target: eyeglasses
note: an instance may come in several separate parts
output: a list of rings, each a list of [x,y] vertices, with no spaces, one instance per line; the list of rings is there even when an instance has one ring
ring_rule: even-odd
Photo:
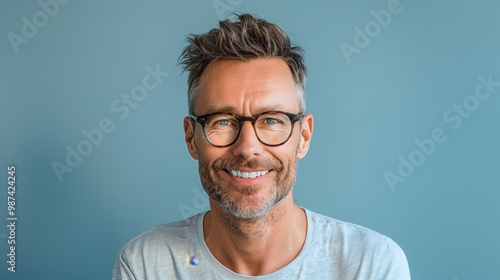
[[[259,114],[253,117],[238,116],[232,113],[218,112],[200,116],[190,115],[191,118],[202,125],[204,136],[207,141],[212,145],[216,147],[227,147],[235,143],[240,135],[243,124],[246,120],[251,122],[257,137],[260,142],[268,146],[278,146],[283,144],[288,141],[292,134],[294,125],[303,115],[302,113],[294,114],[278,111],[270,111]]]

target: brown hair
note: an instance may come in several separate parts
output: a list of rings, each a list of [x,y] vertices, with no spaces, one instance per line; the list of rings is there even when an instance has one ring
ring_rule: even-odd
[[[187,38],[188,44],[183,51],[179,59],[179,64],[184,65],[184,71],[189,71],[188,84],[188,99],[189,113],[193,114],[194,108],[194,104],[198,93],[197,90],[202,73],[211,62],[230,59],[245,60],[254,58],[275,57],[280,57],[286,62],[290,69],[294,80],[297,97],[301,111],[305,111],[305,96],[306,68],[303,62],[303,49],[296,45],[292,45],[288,36],[278,25],[270,23],[265,20],[257,18],[249,14],[241,14],[236,16],[240,21],[233,22],[229,20],[219,21],[219,29],[215,28],[211,30],[207,33],[198,35],[192,34]]]

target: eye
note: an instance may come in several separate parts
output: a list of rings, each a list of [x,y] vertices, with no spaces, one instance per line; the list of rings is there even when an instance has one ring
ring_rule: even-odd
[[[219,120],[214,124],[221,126],[225,126],[230,125],[230,121],[227,119],[221,119],[223,120]]]
[[[265,120],[264,118],[264,123],[268,125],[277,124],[281,123],[280,122],[278,119],[272,118],[266,118]]]

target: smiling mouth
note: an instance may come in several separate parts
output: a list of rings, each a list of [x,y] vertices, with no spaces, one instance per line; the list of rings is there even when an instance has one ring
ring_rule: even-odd
[[[264,175],[268,173],[271,170],[266,170],[250,172],[237,170],[226,169],[225,171],[231,175],[232,176],[242,178],[249,178],[251,179],[259,177]]]

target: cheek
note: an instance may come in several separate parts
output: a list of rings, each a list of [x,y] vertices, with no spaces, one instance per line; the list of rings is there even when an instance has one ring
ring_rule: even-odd
[[[280,149],[275,152],[275,156],[279,156],[284,159],[295,159],[297,155],[299,144],[300,146],[300,138],[298,137],[292,137],[287,143],[282,146],[278,147],[276,147]]]
[[[279,176],[283,180],[283,176],[288,176],[289,172],[293,170],[293,165],[295,165],[297,159],[296,156],[296,145],[295,140],[293,143],[289,142],[278,150],[272,151],[274,152],[270,154],[281,163],[281,171]]]
[[[212,169],[214,162],[220,158],[224,157],[224,156],[227,152],[227,148],[220,148],[214,147],[212,146],[203,139],[201,140],[205,142],[206,143],[201,143],[203,144],[198,143],[198,154],[200,159],[207,168]]]

